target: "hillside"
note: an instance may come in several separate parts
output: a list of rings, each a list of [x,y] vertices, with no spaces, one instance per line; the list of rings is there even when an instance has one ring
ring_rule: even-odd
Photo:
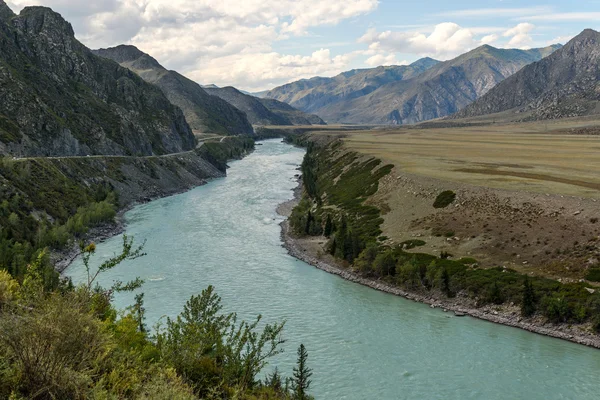
[[[598,80],[600,76],[600,33],[587,29],[567,43],[564,47],[538,62],[529,65],[497,86],[479,100],[451,118],[471,117],[508,111],[510,115],[523,119],[535,120],[560,118],[596,114],[600,113],[598,87]]]
[[[334,103],[321,105],[319,109],[314,111],[327,122],[363,124],[408,124],[447,116],[463,108],[483,95],[500,82],[526,65],[539,60],[557,49],[558,45],[540,49],[525,50],[509,49],[499,49],[486,45],[471,51],[451,60],[430,66],[431,62],[424,65],[430,67],[421,73],[406,79],[388,82],[364,95],[357,94],[352,97],[346,97]]]
[[[412,78],[437,64],[438,61],[428,58],[423,58],[408,66],[381,66],[376,68],[355,70],[348,71],[331,78],[318,77],[296,81],[273,89],[265,94],[264,97],[280,100],[304,111],[309,112],[319,113],[332,104],[366,95],[386,84]]]
[[[183,151],[195,148],[195,139],[180,109],[172,105],[159,89],[145,82],[132,72],[111,61],[96,56],[76,39],[71,25],[58,14],[46,7],[27,7],[17,16],[0,0],[0,96],[3,100],[0,104],[0,154],[12,154],[21,156],[42,155],[51,156],[64,155],[111,154],[151,155]]]
[[[244,93],[233,87],[228,87],[220,88],[211,86],[204,88],[208,93],[221,98],[246,113],[249,120],[253,125],[300,125],[325,124],[319,117],[305,113],[279,101],[262,99]]]
[[[122,66],[131,70],[148,82],[158,86],[172,103],[182,109],[186,119],[191,128],[204,133],[235,134],[252,134],[253,130],[244,113],[220,98],[209,94],[197,83],[174,71],[170,71],[165,68],[149,55],[132,46],[121,45],[113,48],[101,49],[93,51],[96,55],[116,61]]]

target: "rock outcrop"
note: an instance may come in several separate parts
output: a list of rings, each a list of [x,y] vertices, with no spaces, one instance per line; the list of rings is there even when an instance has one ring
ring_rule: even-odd
[[[253,129],[244,112],[218,97],[210,95],[197,83],[174,71],[167,70],[157,60],[133,46],[122,45],[113,48],[101,49],[93,51],[96,55],[113,60],[139,75],[142,79],[159,87],[171,102],[183,110],[186,119],[191,128],[202,133],[214,133],[230,135],[237,135],[242,134],[253,135]]]
[[[21,156],[55,156],[96,154],[137,155],[163,154],[190,150],[195,147],[195,138],[180,109],[172,105],[159,89],[145,82],[135,74],[112,61],[96,56],[75,38],[71,25],[59,14],[46,7],[27,7],[17,16],[0,0],[0,96],[3,100],[0,104],[0,153]]]

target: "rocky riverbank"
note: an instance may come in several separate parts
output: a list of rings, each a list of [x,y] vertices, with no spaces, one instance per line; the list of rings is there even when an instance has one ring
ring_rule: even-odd
[[[290,231],[289,220],[281,222],[281,234],[283,245],[292,256],[326,272],[337,275],[344,279],[384,292],[429,305],[433,308],[439,308],[445,312],[451,312],[456,316],[469,316],[496,323],[526,330],[535,333],[565,340],[600,349],[600,336],[594,334],[589,331],[589,324],[579,325],[559,325],[547,323],[543,317],[525,319],[521,317],[519,307],[512,305],[475,307],[472,300],[460,294],[451,299],[436,296],[433,292],[425,295],[417,293],[411,293],[381,280],[377,280],[363,277],[356,273],[337,264],[332,258],[322,255],[314,240],[295,237]],[[279,214],[288,217],[294,206],[298,203],[302,192],[301,183],[294,192],[294,199],[280,205],[277,210]]]

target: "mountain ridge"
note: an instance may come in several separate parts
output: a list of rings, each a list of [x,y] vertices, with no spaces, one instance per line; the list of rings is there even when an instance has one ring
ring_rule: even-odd
[[[291,90],[294,84],[287,84],[268,93],[283,100],[288,99],[291,105],[313,112],[330,123],[373,124],[409,124],[442,117],[455,113],[484,94],[500,82],[526,65],[550,54],[561,46],[555,45],[544,48],[527,50],[509,49],[498,49],[488,45],[483,45],[451,60],[440,62],[424,62],[420,71],[415,71],[407,77],[403,76],[384,83],[365,93],[357,90],[348,95],[342,90],[343,96],[330,103],[326,96],[322,96],[325,100],[321,102],[315,101],[310,97],[310,93],[317,92],[319,87],[331,85],[332,80],[341,80],[348,75],[352,77],[361,76],[350,70],[333,78],[315,78],[305,81],[298,81],[299,91]],[[379,67],[363,71],[384,71],[386,67]],[[311,106],[304,104],[304,99],[310,99]],[[415,64],[427,59],[421,59],[410,65],[415,69]]]
[[[75,38],[72,26],[59,14],[46,7],[26,7],[16,16],[4,2],[0,0],[0,96],[3,100],[0,104],[0,154],[14,154],[24,156],[54,156],[100,154],[121,155],[144,155],[161,154],[191,150],[195,147],[195,139],[181,111],[170,103],[159,90],[128,70],[111,61],[97,57]]]
[[[456,119],[505,112],[524,120],[538,120],[580,116],[600,113],[600,99],[597,82],[600,77],[600,33],[591,29],[586,29],[558,50],[549,56],[527,66],[495,87],[475,102],[449,118]]]
[[[253,129],[245,114],[225,101],[208,93],[198,84],[175,71],[166,70],[155,58],[131,45],[121,45],[110,48],[93,50],[94,54],[114,61],[134,72],[146,81],[160,88],[172,104],[182,109],[188,123],[192,128],[204,133],[235,134],[253,134]]]

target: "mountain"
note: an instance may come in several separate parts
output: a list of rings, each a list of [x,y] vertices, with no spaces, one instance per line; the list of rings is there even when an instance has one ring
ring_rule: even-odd
[[[505,112],[528,120],[551,119],[600,113],[600,33],[587,28],[563,47],[544,59],[527,66],[491,90],[477,101],[451,117],[456,118],[471,117],[494,113]]]
[[[439,62],[427,57],[407,66],[385,66],[369,69],[363,69],[347,71],[332,78],[315,77],[294,82],[275,88],[265,94],[264,98],[273,98],[287,103],[306,112],[321,113],[326,113],[326,108],[332,104],[359,97],[369,94],[385,84],[412,78],[427,70]]]
[[[135,74],[114,62],[96,56],[75,38],[72,26],[57,13],[46,7],[25,7],[18,16],[12,12],[4,1],[0,0],[0,108],[0,154],[12,154],[24,156],[54,156],[100,154],[123,154],[146,155],[185,151],[195,148],[195,138],[180,109],[172,105],[159,89],[145,82]]]
[[[249,120],[253,125],[317,125],[325,123],[319,117],[305,113],[277,100],[272,100],[262,99],[249,95],[243,93],[234,87],[212,88],[207,88],[204,89],[210,94],[221,98],[246,113]]]
[[[311,110],[328,122],[367,124],[408,124],[447,116],[463,108],[483,95],[496,85],[525,66],[550,54],[561,46],[557,45],[541,49],[524,50],[510,49],[500,49],[484,45],[454,59],[436,64],[420,73],[415,73],[408,77],[387,82],[364,95],[347,96],[340,101],[330,104],[319,105],[319,110]],[[351,77],[357,75],[350,70]],[[292,100],[291,105],[297,104]]]
[[[94,50],[96,55],[113,60],[137,74],[146,81],[155,85],[161,89],[171,103],[181,108],[189,125],[193,129],[205,133],[236,134],[253,134],[253,129],[245,114],[227,102],[218,97],[209,95],[199,84],[174,71],[169,71],[161,65],[152,57],[133,46],[122,45],[113,48]]]

